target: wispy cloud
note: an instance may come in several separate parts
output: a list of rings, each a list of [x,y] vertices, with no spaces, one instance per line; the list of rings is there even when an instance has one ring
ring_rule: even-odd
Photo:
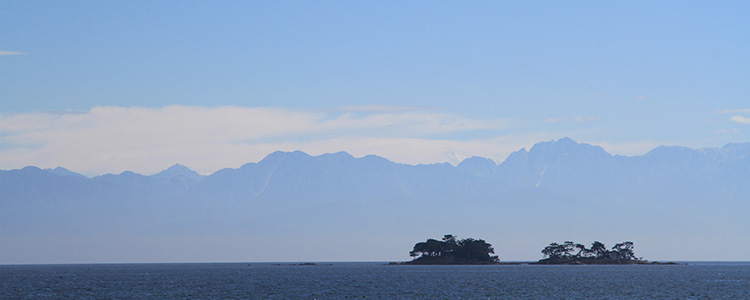
[[[742,124],[750,124],[750,117],[742,115],[750,115],[750,109],[744,108],[734,108],[732,109],[727,109],[715,111],[716,114],[729,114],[733,115],[729,118],[729,121]]]
[[[84,111],[80,111],[66,110],[62,111],[58,110],[53,110],[55,111],[46,111],[45,113],[51,114],[54,115],[76,115],[85,114],[88,112]]]
[[[357,106],[346,106],[336,107],[329,109],[329,111],[336,112],[354,112],[377,113],[395,113],[404,112],[427,111],[432,111],[436,109],[436,107],[418,106],[394,105],[361,105]]]
[[[737,123],[746,124],[750,124],[750,117],[746,117],[737,115],[735,115],[731,117],[730,120]]]
[[[20,55],[24,55],[28,53],[21,52],[11,51],[4,51],[0,50],[0,56]]]
[[[740,133],[740,130],[736,128],[730,129],[723,128],[721,129],[714,130],[711,132],[718,134],[723,134],[736,133]]]
[[[714,113],[721,114],[750,114],[750,109],[742,109],[737,108],[733,109],[726,109],[717,111]]]
[[[569,121],[565,118],[549,118],[544,121],[547,123],[559,123]]]
[[[409,163],[457,162],[459,157],[479,155],[500,160],[512,151],[529,145],[533,137],[515,138],[494,138],[478,140],[446,138],[445,134],[462,136],[474,131],[506,129],[508,125],[505,120],[468,118],[457,115],[422,111],[396,111],[353,114],[311,111],[299,111],[277,108],[169,106],[161,108],[95,107],[86,112],[42,112],[0,115],[0,170],[31,165],[46,167],[62,166],[91,175],[129,170],[146,173],[159,171],[176,162],[183,163],[203,173],[209,173],[225,167],[237,167],[245,163],[257,161],[275,150],[301,150],[314,155],[345,150],[355,155],[378,154],[398,162]]]
[[[87,111],[57,111],[11,114],[0,114],[0,169],[10,169],[33,165],[45,168],[60,166],[92,176],[129,170],[145,174],[157,173],[175,163],[182,163],[206,175],[225,167],[238,167],[249,162],[256,162],[272,152],[301,150],[312,155],[346,151],[357,157],[375,154],[399,163],[416,164],[447,162],[455,164],[468,157],[481,156],[501,162],[511,153],[522,148],[528,149],[536,143],[566,136],[590,136],[591,132],[562,131],[553,129],[535,132],[517,128],[511,121],[503,119],[480,119],[426,110],[373,110],[360,112],[293,110],[281,108],[235,107],[168,106],[160,108],[122,107],[95,107]],[[585,139],[579,141],[601,146],[611,153],[630,155],[644,154],[663,142],[608,143]],[[573,118],[561,120],[567,122],[590,121],[596,118]]]
[[[579,122],[597,121],[598,121],[598,118],[594,117],[586,117],[578,116],[574,118],[575,121],[581,123]]]
[[[549,118],[544,121],[547,123],[553,123],[574,122],[581,123],[583,122],[598,121],[598,118],[594,117],[589,117],[575,116],[577,117],[569,118],[565,118],[559,117]]]

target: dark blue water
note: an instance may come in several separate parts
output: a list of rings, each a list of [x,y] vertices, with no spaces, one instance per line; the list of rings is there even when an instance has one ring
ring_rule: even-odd
[[[750,299],[750,263],[693,263],[685,265],[585,266],[543,266],[521,265],[481,266],[387,266],[380,263],[338,263],[309,266],[260,264],[151,264],[95,265],[18,265],[0,266],[0,299],[364,299],[581,299]]]

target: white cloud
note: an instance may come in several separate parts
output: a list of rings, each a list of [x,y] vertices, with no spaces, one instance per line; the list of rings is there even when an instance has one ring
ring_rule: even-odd
[[[0,115],[0,170],[33,165],[45,168],[61,166],[90,175],[130,170],[146,174],[157,172],[175,163],[182,163],[205,174],[226,167],[237,167],[245,163],[258,161],[275,150],[301,150],[314,155],[345,150],[356,156],[377,154],[398,162],[409,163],[457,162],[460,157],[476,155],[502,160],[510,152],[530,144],[533,137],[468,140],[436,139],[433,135],[462,134],[478,130],[495,130],[507,128],[507,121],[494,119],[486,120],[472,119],[450,114],[415,111],[392,111],[358,114],[305,111],[271,108],[170,106],[161,108],[95,107],[86,112],[42,112]]]
[[[7,51],[0,51],[0,56],[18,55],[23,55],[28,54],[23,52]]]
[[[750,109],[736,108],[732,109],[727,109],[721,110],[714,112],[717,114],[730,114],[734,115],[729,118],[730,121],[742,124],[750,124],[750,117],[748,117],[740,115],[741,114],[750,114]]]
[[[730,118],[731,121],[743,124],[750,124],[750,118],[742,116],[736,115]]]
[[[547,123],[558,123],[565,122],[568,120],[565,118],[549,118],[544,121]]]

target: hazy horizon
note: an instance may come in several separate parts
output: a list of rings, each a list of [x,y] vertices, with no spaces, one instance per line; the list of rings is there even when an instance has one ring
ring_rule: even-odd
[[[661,147],[639,157],[612,156],[602,148],[565,139],[537,143],[528,150],[517,151],[501,164],[477,156],[457,164],[405,165],[374,156],[356,158],[344,152],[313,157],[302,152],[275,152],[260,161],[202,176],[181,165],[147,177],[129,172],[87,178],[66,170],[27,168],[0,172],[0,235],[7,243],[0,251],[1,262],[85,260],[91,262],[124,261],[138,262],[235,261],[329,261],[404,260],[415,241],[450,233],[463,237],[481,238],[493,243],[501,260],[532,260],[540,257],[539,249],[550,242],[598,240],[610,244],[633,240],[639,257],[675,260],[748,260],[746,254],[735,251],[747,246],[747,240],[735,238],[746,235],[750,220],[743,214],[749,207],[750,190],[745,184],[750,171],[750,143],[730,145],[722,148],[697,150],[681,147]],[[701,242],[687,249],[679,246]],[[305,251],[298,252],[298,245],[305,245]]]
[[[325,250],[348,245],[327,235],[340,234],[345,239],[364,241],[365,234],[382,243],[368,254],[392,257],[393,247],[448,233],[483,238],[494,244],[524,244],[509,257],[521,257],[553,241],[601,239],[609,244],[628,238],[661,258],[639,253],[649,259],[685,259],[667,246],[671,243],[703,244],[686,257],[711,258],[711,243],[745,248],[750,226],[740,214],[748,205],[750,168],[743,147],[706,153],[692,150],[750,143],[750,35],[750,2],[553,2],[399,2],[293,1],[289,2],[11,1],[0,4],[0,185],[0,244],[13,246],[2,250],[31,261],[53,259],[43,247],[61,247],[61,261],[79,255],[90,261],[113,259],[202,259],[207,256],[233,258],[274,252],[277,258],[324,259]],[[114,175],[96,180],[76,180],[52,173],[16,170],[30,165],[44,169],[60,167],[91,177],[128,171],[153,175],[178,163],[211,178],[205,182],[190,173],[169,174],[160,179]],[[288,159],[259,163],[272,152],[298,150],[313,156],[344,151],[358,160]],[[449,217],[456,211],[467,214],[457,221],[418,223],[417,218]],[[312,249],[308,257],[283,247],[295,247],[288,239],[301,239]],[[627,215],[634,228],[620,228],[615,213]],[[491,159],[494,165],[478,160],[457,168],[458,163],[475,156]],[[561,210],[573,227],[553,225]],[[533,154],[511,154],[549,140]],[[407,166],[448,162],[451,167],[413,168]],[[644,157],[661,145],[686,147],[690,150],[666,148]],[[256,246],[253,238],[278,244]],[[741,257],[725,249],[719,257]],[[369,154],[389,161],[360,159]],[[201,243],[223,245],[214,249]]]

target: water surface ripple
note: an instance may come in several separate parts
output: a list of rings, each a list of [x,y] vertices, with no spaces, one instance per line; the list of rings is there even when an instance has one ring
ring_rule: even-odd
[[[365,299],[643,299],[750,299],[750,263],[699,263],[675,266],[665,265],[597,266],[544,266],[522,265],[478,266],[388,266],[381,263],[320,263],[313,266],[261,263],[237,264],[103,264],[81,265],[0,265],[0,299]]]

